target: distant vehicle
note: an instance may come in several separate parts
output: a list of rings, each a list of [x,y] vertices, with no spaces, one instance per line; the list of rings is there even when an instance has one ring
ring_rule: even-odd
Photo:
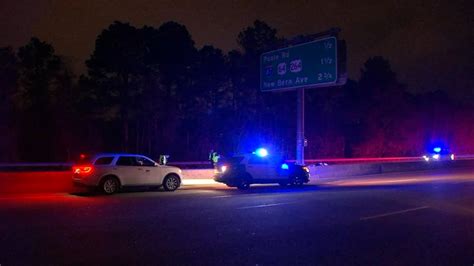
[[[135,186],[147,186],[162,187],[167,191],[173,191],[179,188],[181,184],[181,169],[175,167],[158,164],[146,156],[134,154],[109,154],[103,153],[90,156],[81,155],[81,158],[77,164],[73,166],[73,176],[72,180],[74,185],[78,186],[93,187],[97,187],[106,194],[112,194],[118,192],[122,187]]]
[[[240,189],[247,189],[252,184],[260,184],[277,183],[282,186],[291,185],[296,185],[300,186],[309,182],[309,170],[306,166],[302,166],[294,164],[286,163],[280,158],[275,156],[270,156],[265,149],[259,149],[255,152],[241,155],[237,155],[230,158],[226,159],[216,167],[214,180],[218,182],[223,183],[230,187],[236,187]]]
[[[423,155],[423,159],[427,162],[434,161],[451,161],[455,160],[455,155],[448,150],[450,149],[438,147],[434,147],[428,154]]]

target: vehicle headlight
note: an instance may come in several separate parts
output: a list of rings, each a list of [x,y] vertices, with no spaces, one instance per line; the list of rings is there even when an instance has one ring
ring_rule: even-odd
[[[308,166],[307,168],[306,166],[302,168],[305,172],[309,173],[310,172]]]
[[[426,155],[424,155],[423,158],[425,161],[429,161],[431,159]]]
[[[453,154],[451,154],[450,157],[451,160],[454,160],[455,159],[455,155]]]
[[[222,168],[220,169],[222,173],[226,172],[227,170],[227,166],[225,165],[220,167]]]
[[[438,160],[440,157],[440,155],[438,154],[434,154],[432,157],[433,159]]]

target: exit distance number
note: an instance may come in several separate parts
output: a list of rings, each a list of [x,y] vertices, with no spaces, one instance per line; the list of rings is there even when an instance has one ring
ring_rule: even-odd
[[[321,62],[322,65],[331,64],[333,63],[333,58],[329,57],[324,57],[326,58],[321,58],[320,62]]]
[[[323,73],[318,73],[317,76],[317,80],[320,81],[332,80],[333,79],[333,75],[330,73],[325,72]]]

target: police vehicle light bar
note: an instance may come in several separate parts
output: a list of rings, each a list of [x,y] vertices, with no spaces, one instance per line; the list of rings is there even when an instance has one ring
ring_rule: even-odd
[[[266,157],[268,155],[268,151],[267,150],[263,148],[260,148],[258,149],[253,153],[260,157]]]

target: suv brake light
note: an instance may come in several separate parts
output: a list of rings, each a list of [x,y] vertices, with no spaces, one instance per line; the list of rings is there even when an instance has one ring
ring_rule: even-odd
[[[73,173],[76,174],[88,174],[92,172],[93,168],[93,167],[89,165],[84,165],[86,166],[74,166],[73,169]]]

